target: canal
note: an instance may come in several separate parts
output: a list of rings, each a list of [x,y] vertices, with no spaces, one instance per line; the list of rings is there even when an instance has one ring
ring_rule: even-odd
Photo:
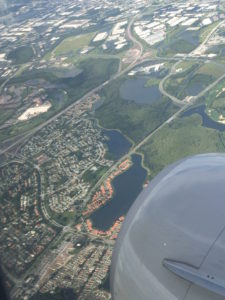
[[[112,154],[113,159],[117,160],[119,159],[128,152],[132,145],[130,141],[123,136],[118,130],[104,130],[102,131],[103,135],[107,136],[107,140],[105,142],[107,146],[109,153]]]
[[[221,131],[225,131],[225,124],[220,123],[215,121],[208,116],[205,112],[205,105],[200,105],[200,106],[192,108],[184,112],[181,116],[181,117],[185,117],[190,116],[196,113],[200,115],[202,118],[202,126],[209,128],[215,129]]]

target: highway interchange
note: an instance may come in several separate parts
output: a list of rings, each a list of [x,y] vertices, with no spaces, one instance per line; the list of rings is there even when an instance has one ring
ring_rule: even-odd
[[[181,108],[171,116],[163,123],[136,145],[132,147],[128,153],[122,157],[121,157],[119,161],[115,162],[90,190],[85,202],[84,203],[84,207],[90,198],[90,196],[100,185],[118,166],[122,161],[128,158],[133,154],[151,138],[161,129],[167,124],[176,118],[184,111],[190,106],[194,104],[197,100],[203,96],[219,82],[225,78],[225,73],[221,76],[204,90],[199,94],[191,99],[191,101],[181,100],[170,94],[164,89],[164,84],[166,80],[167,80],[176,73],[176,68],[180,63],[186,59],[193,60],[198,59],[193,54],[195,50],[192,51],[192,52],[184,56],[180,59],[176,58],[172,58],[171,61],[176,61],[171,68],[169,74],[160,81],[159,85],[159,89],[161,93],[167,97],[177,105]],[[141,17],[141,15],[137,15],[131,19],[127,27],[127,36],[133,44],[133,48],[138,49],[139,53],[134,59],[132,63],[128,65],[125,69],[121,70],[116,74],[109,79],[93,89],[76,101],[43,123],[5,147],[5,148],[0,150],[0,156],[6,154],[20,146],[24,143],[32,136],[46,126],[79,103],[80,103],[97,92],[98,92],[104,87],[121,76],[127,73],[131,70],[144,62],[152,61],[152,58],[143,57],[143,51],[144,51],[142,43],[133,35],[132,30],[132,26],[135,20]],[[41,205],[42,211],[46,219],[52,224],[57,227],[61,228],[62,225],[51,219],[45,207],[44,202],[44,196],[42,193],[41,198],[42,198]],[[205,45],[209,39],[214,33],[225,21],[222,21],[209,33],[202,43],[197,47],[199,48]],[[166,58],[160,57],[156,59],[166,60]],[[38,171],[40,172],[40,168]]]
[[[122,157],[110,167],[107,171],[90,190],[83,204],[85,206],[90,199],[90,197],[106,179],[118,166],[123,161],[135,153],[160,130],[169,123],[175,119],[184,111],[192,105],[225,78],[225,73],[221,76],[200,93],[189,101],[179,99],[170,94],[164,89],[164,85],[167,80],[176,73],[176,67],[182,62],[187,59],[192,60],[198,59],[193,54],[195,50],[190,53],[182,57],[181,59],[176,57],[171,59],[174,63],[170,70],[169,74],[160,81],[159,88],[160,92],[180,107],[176,113],[171,116],[141,141],[130,149],[128,153]],[[67,107],[40,125],[10,143],[4,148],[0,150],[0,156],[12,152],[13,155],[15,149],[19,147],[35,134],[49,124],[78,104],[82,102],[89,97],[98,92],[104,87],[121,76],[127,73],[131,70],[144,62],[152,61],[152,58],[147,58],[143,55],[144,49],[142,43],[132,34],[132,26],[135,20],[142,16],[138,15],[133,18],[130,21],[127,28],[127,36],[133,44],[133,48],[139,50],[139,54],[134,58],[133,62],[124,69],[119,71],[108,80],[90,91],[78,100]],[[72,230],[67,226],[63,226],[49,216],[48,212],[45,206],[45,195],[41,193],[41,209],[44,216],[52,225],[58,228],[63,228],[63,232]],[[210,32],[198,48],[203,47],[214,33],[225,21],[222,21]],[[23,280],[16,280],[13,276],[12,280],[19,286]],[[34,166],[39,173],[41,178],[43,178],[40,168],[35,165]],[[167,58],[159,57],[158,60],[170,60]],[[2,88],[12,77],[6,80],[1,87]]]

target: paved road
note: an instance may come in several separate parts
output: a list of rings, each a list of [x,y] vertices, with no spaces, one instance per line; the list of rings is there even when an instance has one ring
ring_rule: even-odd
[[[201,51],[207,43],[211,37],[217,30],[219,27],[225,23],[225,20],[222,21],[210,32],[209,33],[201,44],[195,49],[190,53],[187,55],[189,56],[193,55],[197,49],[198,50]]]
[[[76,105],[100,90],[106,85],[112,81],[118,78],[122,75],[126,73],[137,65],[145,61],[152,60],[150,59],[146,59],[140,60],[143,52],[143,47],[141,43],[132,35],[131,29],[134,22],[138,16],[135,16],[129,23],[127,29],[127,36],[140,51],[139,55],[135,59],[127,68],[111,77],[111,78],[92,90],[75,102],[70,105],[60,112],[32,130],[21,138],[4,149],[0,151],[0,156],[28,139],[31,136],[40,130]],[[164,84],[166,80],[176,72],[176,68],[178,64],[187,58],[191,59],[191,56],[194,51],[188,54],[182,59],[178,61],[173,65],[169,74],[160,82],[159,87],[161,93],[168,97],[179,106],[183,107],[171,117],[162,124],[154,131],[149,135],[140,143],[133,148],[129,153],[113,166],[103,176],[90,191],[91,194],[101,182],[117,167],[120,162],[128,157],[138,149],[150,138],[159,130],[168,123],[171,119],[175,119],[178,115],[196,100],[201,97],[213,87],[221,80],[225,78],[225,74],[219,78],[198,95],[192,98],[192,102],[188,103],[177,98],[170,94],[164,90]],[[222,21],[210,32],[202,43],[199,47],[203,46],[215,32],[218,28],[225,21]],[[48,220],[50,218],[44,206],[43,207],[43,211]]]
[[[77,101],[73,103],[60,112],[32,130],[28,133],[26,134],[15,142],[1,151],[0,150],[0,155],[1,155],[7,152],[16,146],[24,142],[25,141],[34,134],[36,133],[50,123],[69,110],[79,103],[83,101],[88,97],[91,96],[98,91],[104,86],[114,80],[121,76],[121,75],[126,73],[135,66],[137,62],[140,58],[142,54],[143,50],[142,44],[134,38],[132,37],[131,30],[132,25],[136,17],[134,17],[129,23],[128,25],[127,32],[128,37],[131,39],[135,46],[139,47],[140,53],[135,59],[127,68],[113,76],[111,79],[103,83],[99,86],[93,89]],[[45,196],[42,192],[41,195],[41,208],[44,216],[47,221],[54,226],[58,228],[63,228],[63,225],[52,219],[47,210],[45,204]],[[41,182],[41,186],[43,185],[42,180],[43,176],[42,176],[40,168],[39,169],[36,165],[36,168],[39,173]]]
[[[175,63],[171,69],[170,73],[161,81],[159,87],[162,93],[168,97],[177,104],[182,106],[179,110],[147,136],[139,143],[134,147],[124,156],[111,167],[96,184],[91,191],[94,191],[118,166],[121,162],[132,155],[161,129],[167,124],[176,118],[186,109],[191,105],[198,99],[203,96],[220,81],[225,78],[225,74],[220,77],[197,96],[192,98],[192,102],[188,103],[180,100],[166,92],[163,87],[164,82],[174,73],[178,64],[185,59],[192,58],[189,56],[187,56]],[[145,61],[149,61],[149,59],[145,60],[140,60],[143,52],[143,45],[132,36],[131,29],[132,25],[136,18],[136,17],[131,20],[128,26],[127,33],[131,41],[139,48],[140,52],[140,56],[136,57],[132,64],[130,64],[127,68],[113,76],[107,81],[103,83],[89,92],[77,101],[73,103],[62,111],[34,129],[32,130],[14,143],[5,149],[0,151],[0,155],[5,153],[21,143],[47,125],[67,111],[74,107],[77,103],[81,102],[88,97],[91,96],[98,91],[107,84],[116,79],[122,75],[126,73],[137,65]],[[52,222],[52,224],[58,227],[64,227],[53,220],[52,220],[47,211],[45,207],[43,199],[42,198],[41,204],[42,210],[44,215],[46,219]],[[205,45],[207,41],[216,30],[220,26],[222,21],[207,37],[200,46]],[[19,284],[21,282],[12,277],[12,279],[15,283]],[[42,179],[41,172],[40,174]]]
[[[63,110],[29,132],[27,133],[19,139],[16,140],[16,141],[0,151],[0,155],[4,154],[23,142],[43,128],[50,123],[56,119],[64,113],[72,108],[77,104],[83,101],[88,97],[99,91],[106,85],[118,78],[122,75],[125,74],[136,66],[144,62],[152,60],[153,59],[141,59],[143,51],[143,47],[141,43],[132,35],[131,29],[134,22],[140,15],[133,17],[129,23],[127,29],[127,35],[136,47],[139,48],[140,52],[133,62],[126,68],[123,71],[119,72],[103,83],[97,87],[93,89],[78,100],[74,102]],[[164,86],[165,81],[172,75],[175,73],[175,69],[178,64],[187,58],[191,59],[191,55],[187,54],[186,56],[177,62],[171,69],[170,73],[160,82],[159,86],[160,92],[164,95],[168,97],[179,106],[184,106],[186,103],[177,98],[165,91]],[[220,26],[225,22],[222,21],[208,34],[206,38],[200,46],[206,43],[211,36],[218,28]],[[193,59],[197,59],[194,56]],[[175,60],[173,57],[171,60]],[[191,53],[192,54],[193,50]]]
[[[192,101],[190,102],[183,101],[183,107],[179,109],[176,113],[171,116],[163,123],[152,132],[133,148],[110,168],[98,181],[91,189],[88,195],[88,196],[84,202],[84,206],[90,199],[91,194],[100,186],[102,182],[104,182],[111,173],[118,167],[121,162],[128,158],[144,145],[148,140],[167,124],[169,123],[176,118],[185,110],[190,106],[194,104],[197,100],[203,96],[211,89],[222,80],[225,78],[225,74],[224,74],[215,81],[198,95],[192,98]]]
[[[140,62],[137,61],[141,58],[138,55],[133,62],[126,68],[122,71],[118,73],[113,76],[108,80],[104,82],[100,85],[97,87],[93,89],[83,96],[78,100],[74,102],[58,113],[49,119],[33,129],[29,132],[24,135],[24,136],[17,140],[13,143],[0,151],[0,155],[2,155],[6,153],[18,145],[25,141],[30,137],[36,133],[66,112],[73,108],[74,106],[83,101],[88,97],[92,96],[95,93],[99,91],[106,85],[118,78],[122,75],[127,73],[130,70],[140,63]],[[139,46],[140,50],[140,56],[142,53],[143,49],[141,44],[134,38],[132,38],[132,40],[135,44]],[[134,22],[135,18],[133,18],[130,23],[129,23],[127,32],[130,37],[132,36],[130,31],[131,29],[131,24]]]
[[[198,59],[195,57],[191,57],[193,50],[191,53],[186,55],[180,60],[175,63],[172,67],[169,74],[163,78],[159,85],[160,92],[169,98],[178,105],[182,106],[179,110],[163,123],[152,132],[118,161],[102,176],[95,185],[90,191],[84,203],[84,206],[90,199],[91,194],[96,190],[101,183],[105,181],[110,174],[118,167],[121,162],[128,158],[144,145],[145,143],[167,124],[179,116],[181,112],[185,110],[200,98],[203,96],[218,83],[225,78],[225,74],[221,76],[215,81],[200,93],[197,96],[193,97],[191,102],[183,101],[171,95],[164,90],[164,84],[167,79],[171,76],[176,73],[176,68],[180,63],[186,59]],[[200,46],[204,45],[215,32],[225,21],[222,21],[210,32]],[[142,60],[142,64],[144,61],[148,61],[151,59]],[[174,58],[171,59],[174,60]]]
[[[168,75],[162,79],[162,80],[159,85],[159,89],[162,94],[170,99],[176,104],[180,106],[182,106],[186,105],[186,101],[184,99],[183,101],[172,95],[167,92],[164,88],[164,84],[172,75],[176,73],[176,69],[177,65],[183,60],[179,60],[181,61],[176,62],[172,67]]]
[[[134,62],[136,63],[136,62],[140,57],[141,59],[141,57],[143,53],[143,47],[142,43],[137,40],[132,34],[132,26],[135,20],[141,16],[142,15],[138,15],[134,17],[129,23],[127,29],[127,37],[132,41],[134,46],[138,48],[140,51],[139,55]]]
[[[34,169],[35,167],[38,172],[39,172],[40,180],[40,193],[41,209],[44,216],[47,221],[52,225],[60,229],[64,227],[64,226],[53,219],[52,216],[50,216],[47,209],[46,208],[46,202],[45,195],[42,191],[43,182],[42,181],[44,177],[41,172],[41,169],[37,166],[34,165]]]
[[[176,74],[176,67],[183,61],[187,59],[199,59],[198,57],[194,56],[195,51],[199,49],[199,50],[203,49],[203,48],[211,37],[216,31],[219,27],[225,23],[225,21],[223,20],[210,32],[209,33],[201,44],[195,49],[188,54],[184,55],[184,57],[173,65],[171,69],[169,74],[165,77],[163,79],[160,83],[159,85],[159,89],[162,94],[168,97],[174,102],[180,106],[186,105],[188,102],[184,100],[179,99],[176,97],[168,93],[164,88],[164,84],[169,77],[175,74]],[[216,84],[221,80],[223,79],[223,76],[222,76],[203,91],[197,96],[197,98],[198,98],[202,96],[208,91]],[[195,99],[196,97],[194,97],[194,101]]]
[[[141,56],[143,52],[143,47],[141,43],[132,36],[131,28],[135,20],[138,16],[135,16],[129,23],[127,29],[127,35],[133,43],[134,45],[138,47],[140,51],[140,55],[136,57],[134,61],[127,68],[111,77],[111,78],[89,92],[81,98],[67,107],[63,110],[28,133],[14,143],[9,146],[1,151],[0,150],[0,155],[5,153],[21,143],[53,121],[80,102],[81,102],[101,89],[112,81],[118,78],[122,75],[126,73],[137,65],[146,61],[150,61],[152,59],[145,59],[141,60]],[[187,58],[191,59],[190,55],[188,53],[184,58],[178,61],[173,65],[169,74],[160,82],[159,87],[161,93],[165,95],[178,105],[183,107],[171,117],[162,124],[154,131],[149,135],[140,143],[134,148],[125,156],[113,166],[103,176],[90,191],[89,195],[93,192],[102,181],[118,166],[120,162],[128,157],[138,149],[150,138],[159,130],[168,123],[171,119],[175,119],[178,115],[196,100],[201,97],[213,87],[221,80],[225,77],[225,75],[222,76],[209,86],[197,96],[193,98],[191,103],[187,103],[186,101],[182,101],[170,94],[165,91],[163,86],[165,81],[172,75],[176,72],[176,68],[178,64]],[[200,46],[205,43],[223,22],[222,22],[208,34],[206,38]],[[47,213],[45,213],[46,217],[50,218]],[[173,58],[172,60],[177,60]],[[196,59],[195,56],[193,59]],[[46,210],[43,211],[46,212]]]

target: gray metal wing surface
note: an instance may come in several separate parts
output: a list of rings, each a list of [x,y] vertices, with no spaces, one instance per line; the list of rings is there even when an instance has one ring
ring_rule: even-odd
[[[158,175],[140,195],[130,210],[126,218],[114,250],[111,273],[111,288],[114,300],[182,300],[220,300],[225,299],[225,164],[225,154],[204,154],[184,159],[168,167]]]

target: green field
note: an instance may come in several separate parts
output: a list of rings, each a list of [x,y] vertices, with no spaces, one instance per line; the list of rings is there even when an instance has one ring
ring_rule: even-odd
[[[162,99],[151,105],[139,105],[132,101],[128,101],[121,98],[119,92],[120,86],[126,78],[125,76],[124,78],[115,81],[102,90],[101,95],[104,101],[102,105],[96,112],[96,116],[99,120],[100,125],[105,128],[112,129],[118,129],[136,143],[140,142],[144,138],[150,133],[154,130],[163,122],[171,116],[178,108],[166,98],[162,97]]]
[[[145,87],[150,87],[156,85],[158,85],[160,83],[161,79],[152,77],[153,78],[151,78],[146,82]]]
[[[170,57],[173,56],[178,53],[189,53],[199,46],[213,29],[216,25],[217,27],[218,22],[216,22],[210,25],[199,29],[200,30],[189,31],[184,28],[181,26],[176,27],[176,28],[169,31],[167,33],[166,39],[158,45],[156,45],[156,47],[158,51],[158,55],[163,57],[166,56]]]
[[[196,65],[196,61],[185,60],[181,61],[176,67],[176,70],[182,69],[182,72],[186,72],[192,68],[192,67]]]
[[[177,119],[163,128],[140,149],[140,152],[144,154],[144,164],[150,169],[151,179],[161,170],[166,166],[184,157],[196,154],[211,152],[225,152],[224,142],[225,144],[225,134],[212,129],[206,128],[201,126],[202,121],[200,116],[196,114],[189,117],[182,117]]]
[[[205,41],[204,40],[209,34],[219,23],[219,21],[218,21],[214,23],[205,27],[201,30],[200,39],[201,42]]]
[[[96,32],[92,32],[86,34],[69,37],[63,40],[52,52],[47,54],[44,59],[47,59],[59,57],[66,57],[66,58],[65,62],[70,63],[76,63],[85,59],[90,58],[116,58],[122,58],[126,52],[124,49],[119,51],[110,51],[106,52],[102,50],[101,45],[101,43],[99,44],[91,42],[96,34]],[[89,51],[89,52],[85,54],[81,54],[80,51],[84,49],[86,47],[90,47],[94,48]]]
[[[167,33],[166,39],[157,46],[156,47],[158,51],[158,55],[163,57],[166,56],[170,57],[173,56],[178,53],[188,53],[195,49],[199,44],[199,38],[200,32],[198,31],[188,32],[183,29],[183,28],[179,27],[177,28],[172,30],[168,32]]]
[[[72,53],[72,55],[77,54],[78,50],[80,50],[85,47],[88,46],[91,41],[95,35],[97,33],[93,32],[87,34],[75,36],[67,38],[60,43],[52,52],[52,55],[58,57],[56,56],[61,56]]]
[[[90,184],[90,186],[94,186],[97,182],[105,173],[108,169],[107,167],[99,166],[97,171],[95,171],[87,170],[83,175],[82,179]],[[110,158],[112,158],[111,156]]]
[[[198,71],[199,74],[204,74],[211,75],[215,78],[219,78],[221,75],[225,74],[225,66],[217,63],[206,63],[200,67]]]
[[[10,108],[4,109],[6,108],[1,108],[0,113],[0,125],[4,124],[4,123],[14,115],[15,109]]]
[[[208,93],[204,100],[204,102],[206,105],[206,112],[210,117],[216,121],[219,121],[225,123],[225,81],[222,81],[213,89]]]
[[[11,60],[16,64],[23,64],[28,62],[33,58],[34,54],[33,50],[31,46],[24,46],[17,48],[9,52],[7,59]]]
[[[217,63],[212,62],[203,64],[201,63],[195,63],[187,61],[177,66],[177,69],[181,68],[184,70],[176,74],[167,79],[164,86],[167,91],[168,92],[173,95],[179,99],[183,100],[186,96],[194,96],[198,94],[219,77],[225,73],[224,66]]]

